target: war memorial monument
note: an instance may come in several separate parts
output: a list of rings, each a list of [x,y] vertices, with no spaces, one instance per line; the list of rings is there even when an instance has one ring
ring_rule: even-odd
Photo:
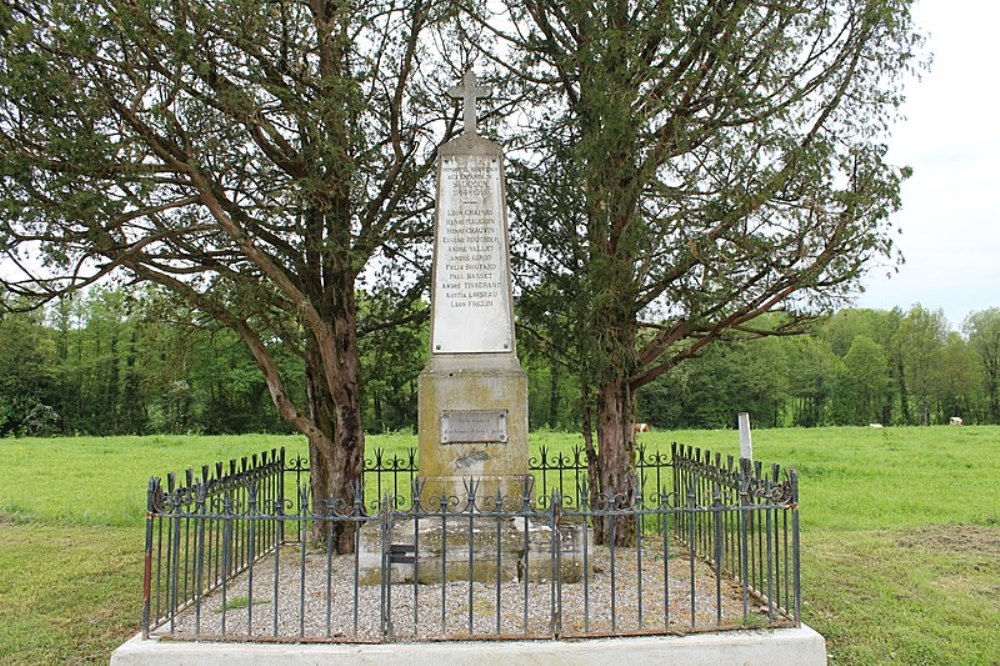
[[[797,476],[753,464],[674,444],[670,455],[638,460],[639,479],[659,478],[633,506],[594,502],[580,486],[581,459],[533,462],[529,454],[527,379],[517,357],[502,149],[476,131],[476,100],[490,94],[470,70],[448,93],[463,102],[464,131],[438,149],[429,360],[419,378],[418,454],[405,465],[366,467],[365,491],[389,474],[395,489],[401,473],[414,475],[408,503],[389,492],[374,498],[359,493],[353,506],[311,504],[307,468],[275,451],[185,474],[149,480],[141,633],[113,653],[112,665],[155,664],[463,664],[478,666],[486,663],[601,664],[626,654],[632,663],[704,665],[793,663],[811,666],[826,663],[824,638],[800,622]],[[634,546],[595,544],[589,523],[596,518],[633,521],[639,536]],[[354,553],[334,554],[331,541],[313,538],[336,525],[350,525],[356,537]],[[552,479],[550,492],[537,488],[537,479]]]

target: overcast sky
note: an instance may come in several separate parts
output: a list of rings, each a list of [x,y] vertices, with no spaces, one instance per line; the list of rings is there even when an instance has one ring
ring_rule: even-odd
[[[915,174],[902,185],[903,210],[893,218],[903,232],[897,241],[907,261],[893,278],[885,279],[886,269],[874,269],[866,281],[868,290],[856,300],[860,307],[889,308],[897,304],[905,309],[917,302],[931,309],[942,308],[952,327],[957,328],[970,311],[1000,306],[1000,196],[1000,121],[997,26],[1000,21],[1000,4],[989,0],[918,0],[913,14],[919,26],[929,34],[928,48],[933,54],[931,71],[909,86],[904,112],[908,119],[894,129],[888,158],[896,165],[912,165]]]

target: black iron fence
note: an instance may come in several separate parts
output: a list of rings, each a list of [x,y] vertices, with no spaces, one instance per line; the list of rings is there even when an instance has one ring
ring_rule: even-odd
[[[254,562],[284,540],[284,522],[279,520],[244,520],[236,523],[223,517],[239,513],[252,517],[279,510],[284,504],[284,450],[274,450],[201,468],[199,478],[191,468],[185,472],[182,483],[173,472],[167,475],[165,483],[156,477],[150,479],[147,496],[147,507],[143,618],[143,628],[149,627],[151,618],[174,617],[193,603],[200,613],[199,600],[225,584],[231,578],[252,567]]]
[[[679,511],[675,517],[679,535],[699,556],[716,564],[719,571],[735,578],[739,583],[744,616],[748,615],[751,601],[762,602],[769,620],[790,614],[798,621],[800,613],[798,482],[796,469],[784,473],[776,463],[765,468],[761,462],[740,459],[674,443],[672,447],[673,485],[682,496],[683,507],[712,507],[709,515],[691,511]],[[721,585],[721,574],[716,583]]]
[[[352,502],[312,502],[307,461],[277,451],[187,472],[180,483],[174,475],[150,481],[146,542],[143,635],[229,640],[373,642],[459,638],[554,638],[668,633],[799,624],[800,603],[797,481],[795,473],[675,444],[669,452],[638,451],[637,473],[642,490],[632,501],[589,495],[584,452],[552,453],[543,449],[529,461],[534,483],[519,498],[480,496],[472,483],[461,497],[446,497],[431,507],[410,500],[420,492],[416,452],[388,455],[378,450],[364,465],[364,483]],[[334,553],[334,534],[346,530],[354,541],[352,554]],[[607,543],[595,543],[595,526],[609,526]],[[616,543],[615,531],[636,535],[627,546]]]

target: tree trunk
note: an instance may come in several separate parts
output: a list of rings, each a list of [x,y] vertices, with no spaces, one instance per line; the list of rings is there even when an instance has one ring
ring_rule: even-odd
[[[364,448],[364,436],[361,428],[359,386],[359,361],[354,330],[354,313],[350,310],[354,296],[333,317],[334,343],[337,347],[338,364],[332,369],[323,362],[319,350],[319,343],[312,334],[308,337],[306,354],[310,415],[318,430],[309,436],[311,478],[311,494],[316,513],[325,513],[329,507],[341,515],[352,511],[357,493],[363,497],[362,479]],[[334,522],[333,529],[334,549],[339,553],[351,553],[354,548],[354,523]],[[315,523],[313,537],[320,542],[326,541],[327,526]]]
[[[639,492],[635,470],[635,447],[633,427],[635,401],[625,378],[616,377],[605,381],[598,391],[597,403],[598,467],[601,500],[609,508],[623,508],[632,506],[638,497]],[[625,546],[634,545],[636,536],[635,521],[627,518],[619,519],[595,520],[595,536],[597,543],[608,544],[613,540],[616,545]]]

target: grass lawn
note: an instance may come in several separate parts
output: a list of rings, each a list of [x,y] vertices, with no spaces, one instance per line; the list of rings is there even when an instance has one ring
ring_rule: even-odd
[[[827,637],[831,664],[1000,664],[1000,443],[1000,427],[844,428],[764,430],[753,433],[757,458],[796,467],[801,475],[804,619]],[[301,437],[254,436],[232,437],[170,436],[0,440],[0,664],[105,663],[112,649],[138,630],[145,488],[148,477],[284,445],[293,456],[306,450]],[[649,448],[666,448],[674,440],[727,453],[737,453],[737,435],[731,431],[645,432],[638,437]],[[565,451],[583,440],[578,434],[534,433],[531,446]],[[414,436],[370,436],[368,445],[399,453],[416,444]]]

